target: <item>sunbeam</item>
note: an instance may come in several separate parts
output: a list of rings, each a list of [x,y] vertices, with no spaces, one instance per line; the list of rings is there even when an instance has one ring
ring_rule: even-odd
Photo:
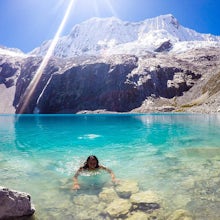
[[[117,13],[114,8],[112,3],[111,0],[104,0],[104,1],[108,7],[111,12],[112,15],[116,17],[118,17],[117,14]]]
[[[97,0],[94,0],[94,9],[96,16],[99,16],[101,14],[99,12]]]
[[[71,10],[73,6],[76,2],[78,0],[70,0],[70,2],[67,8],[64,16],[55,35],[47,52],[41,63],[28,87],[25,92],[22,99],[21,106],[19,109],[18,113],[20,114],[24,113],[25,110],[36,88],[42,75],[44,70],[47,65],[49,60],[53,53],[63,29],[65,25],[70,14]]]

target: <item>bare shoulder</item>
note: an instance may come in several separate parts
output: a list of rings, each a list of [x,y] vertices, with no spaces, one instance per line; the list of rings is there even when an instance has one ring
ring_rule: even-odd
[[[99,169],[107,169],[105,166],[101,165],[99,165]]]
[[[80,172],[84,170],[84,168],[82,167],[78,167],[80,168],[76,171],[79,172]]]
[[[110,169],[102,165],[100,165],[99,168],[107,171],[112,171]]]
[[[81,167],[76,171],[75,176],[78,176],[79,174],[80,173],[85,170],[83,169],[85,168]]]

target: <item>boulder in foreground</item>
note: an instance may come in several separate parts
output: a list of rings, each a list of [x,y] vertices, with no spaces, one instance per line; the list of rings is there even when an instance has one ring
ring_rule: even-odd
[[[16,217],[29,216],[34,214],[35,210],[35,209],[31,203],[31,198],[29,194],[22,192],[15,191],[4,187],[0,186],[0,219],[8,219]]]

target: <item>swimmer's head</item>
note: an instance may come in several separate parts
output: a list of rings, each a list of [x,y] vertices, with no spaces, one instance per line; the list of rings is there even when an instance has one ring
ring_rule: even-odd
[[[84,164],[84,167],[82,168],[87,169],[94,169],[99,168],[99,162],[96,156],[92,155],[90,156],[89,156]]]

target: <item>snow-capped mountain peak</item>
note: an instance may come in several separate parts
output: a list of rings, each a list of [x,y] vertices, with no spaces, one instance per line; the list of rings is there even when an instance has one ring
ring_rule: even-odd
[[[20,57],[24,57],[25,55],[22,51],[16,48],[8,48],[4,46],[1,46],[0,44],[0,54],[10,56]]]
[[[160,29],[173,28],[173,27],[177,29],[178,29],[180,25],[177,19],[171,14],[167,14],[165,15],[161,15],[157,17],[149,19],[147,19],[143,22],[151,28],[154,29],[158,29],[156,30]]]
[[[208,34],[201,34],[193,30],[186,28],[179,24],[178,20],[171,14],[167,14],[139,22],[129,22],[123,21],[115,17],[105,18],[99,18],[95,17],[74,26],[69,35],[64,36],[60,38],[54,52],[54,56],[65,58],[66,57],[72,57],[85,54],[90,55],[94,55],[108,53],[108,54],[129,53],[143,53],[143,51],[154,51],[162,44],[169,41],[174,51],[179,49],[178,44],[184,42],[191,42],[182,49],[188,49],[202,45],[220,45],[220,37]],[[34,49],[31,53],[33,55],[45,55],[49,47],[51,41],[43,43],[39,48]],[[198,44],[198,42],[202,41],[202,44]]]

